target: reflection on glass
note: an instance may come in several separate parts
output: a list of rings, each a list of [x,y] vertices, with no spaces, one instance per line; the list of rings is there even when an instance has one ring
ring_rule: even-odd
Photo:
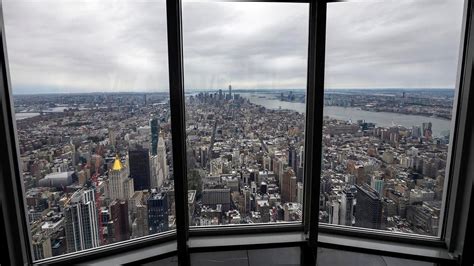
[[[53,1],[4,1],[5,23],[20,157],[20,169],[24,183],[27,214],[31,232],[31,243],[35,260],[96,247],[174,229],[174,197],[172,172],[169,100],[167,72],[166,26],[164,1]]]
[[[183,9],[183,34],[186,100],[187,168],[189,194],[190,226],[265,223],[292,221],[301,221],[303,197],[303,174],[306,76],[308,32],[308,4],[256,3],[199,3],[184,0]]]
[[[320,222],[335,224],[435,236],[439,233],[450,136],[459,45],[460,41],[463,0],[450,1],[397,1],[340,3],[328,4],[326,68],[326,86],[324,99],[323,152],[323,167],[321,179]]]

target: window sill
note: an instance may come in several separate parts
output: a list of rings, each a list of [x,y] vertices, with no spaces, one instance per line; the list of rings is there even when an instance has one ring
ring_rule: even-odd
[[[171,256],[176,255],[177,251],[177,242],[175,240],[168,242],[154,245],[131,251],[125,252],[115,255],[103,258],[85,262],[85,264],[90,265],[117,265],[136,264],[140,264],[161,259],[162,258]]]
[[[318,233],[318,247],[341,250],[365,253],[386,256],[403,258],[417,260],[446,264],[455,264],[456,260],[452,256],[447,250],[446,248],[429,246],[416,244],[402,243],[377,239],[368,239],[352,236],[323,233]]]
[[[170,231],[147,236],[115,243],[81,251],[61,255],[40,260],[34,262],[33,265],[53,265],[76,264],[116,265],[120,264],[124,264],[156,257],[171,255],[177,251],[176,230],[170,230]]]
[[[299,246],[307,242],[307,236],[302,232],[282,232],[280,233],[246,234],[242,235],[224,236],[213,236],[191,237],[188,242],[190,252],[202,252],[223,250],[244,249],[267,248],[287,246]]]
[[[445,248],[426,245],[392,242],[394,241],[375,239],[368,239],[360,237],[325,233],[320,232],[318,236],[318,247],[332,249],[403,258],[431,262],[440,263],[443,265],[455,264],[456,260],[451,255]],[[188,242],[189,252],[211,252],[229,250],[269,248],[296,246],[302,246],[306,244],[308,240],[307,235],[302,232],[282,232],[278,233],[263,233],[232,235],[200,236],[190,237]],[[175,239],[170,241],[152,245],[124,252],[118,254],[95,259],[83,262],[89,265],[111,265],[144,263],[150,261],[154,261],[177,254],[177,243]]]

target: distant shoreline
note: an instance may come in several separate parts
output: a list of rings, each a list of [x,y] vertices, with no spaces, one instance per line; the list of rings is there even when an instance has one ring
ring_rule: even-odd
[[[44,92],[38,93],[17,93],[13,92],[13,97],[32,96],[45,96],[52,95],[50,96],[73,95],[92,95],[96,94],[101,95],[125,95],[130,94],[134,95],[145,94],[169,94],[169,91],[130,91],[114,92],[95,91],[91,92]],[[325,93],[342,92],[371,92],[380,91],[387,92],[391,91],[402,92],[422,92],[437,91],[435,92],[445,91],[454,92],[455,88],[333,88],[329,89],[325,89]],[[305,93],[307,89],[301,88],[275,89],[270,88],[252,89],[234,89],[233,87],[232,92],[237,93],[262,93],[269,94],[285,92],[290,92],[288,91]],[[205,92],[218,92],[220,89],[185,89],[185,94]],[[227,92],[227,88],[222,88],[222,92]]]

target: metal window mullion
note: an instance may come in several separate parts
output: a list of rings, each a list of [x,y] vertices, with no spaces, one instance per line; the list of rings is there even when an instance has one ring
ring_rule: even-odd
[[[471,0],[466,0],[464,8],[465,23],[462,34],[464,34],[461,45],[460,54],[460,60],[458,69],[457,92],[457,101],[455,107],[456,112],[453,137],[451,153],[448,186],[445,190],[448,195],[446,199],[445,208],[442,236],[446,242],[449,251],[454,252],[455,256],[462,254],[462,245],[467,238],[466,236],[470,197],[473,192],[471,190],[474,179],[474,168],[472,162],[474,158],[474,123],[472,114],[474,111],[474,94],[472,91],[473,82],[474,46],[474,27],[473,12],[474,2]]]
[[[177,232],[177,242],[179,265],[189,265],[189,258],[187,242],[188,236],[187,191],[186,160],[186,149],[184,89],[183,64],[182,31],[181,6],[181,0],[166,0],[167,20],[168,50],[169,80],[171,115],[172,151],[173,161],[173,169],[175,196],[176,224]]]
[[[3,6],[0,1],[0,22],[1,48],[2,54],[0,68],[0,74],[2,79],[0,97],[0,192],[0,201],[2,205],[3,221],[5,228],[6,239],[0,240],[7,242],[9,261],[11,265],[31,264],[33,260],[30,243],[30,233],[26,218],[25,203],[23,196],[23,182],[19,172],[16,133],[16,126],[14,122],[13,102],[9,72],[3,12]]]
[[[316,248],[318,239],[319,206],[320,184],[320,178],[322,162],[322,140],[323,118],[324,90],[325,58],[326,28],[326,18],[327,4],[326,0],[310,1],[309,40],[307,90],[308,96],[307,103],[308,129],[310,134],[306,137],[308,146],[306,149],[310,155],[305,158],[306,171],[305,176],[306,182],[310,182],[306,186],[305,211],[307,211],[305,218],[305,225],[307,233],[309,233],[309,243],[311,247]]]

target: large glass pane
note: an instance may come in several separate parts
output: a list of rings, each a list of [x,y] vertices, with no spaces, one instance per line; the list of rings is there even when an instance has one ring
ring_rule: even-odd
[[[165,1],[84,1],[80,0],[14,1],[3,1],[8,50],[19,148],[21,173],[24,182],[27,213],[32,237],[31,242],[35,260],[96,247],[174,229],[174,196],[172,172],[166,29]]]
[[[186,100],[187,168],[189,194],[190,226],[265,223],[292,221],[301,221],[303,197],[303,174],[306,76],[308,41],[308,4],[270,3],[243,3],[183,1],[183,39]]]
[[[453,108],[460,41],[463,0],[441,1],[405,1],[363,1],[328,4],[326,70],[325,82],[323,140],[323,167],[321,182],[320,221],[326,223],[425,235],[437,236],[441,226],[443,194],[445,190],[451,130],[454,115]]]

